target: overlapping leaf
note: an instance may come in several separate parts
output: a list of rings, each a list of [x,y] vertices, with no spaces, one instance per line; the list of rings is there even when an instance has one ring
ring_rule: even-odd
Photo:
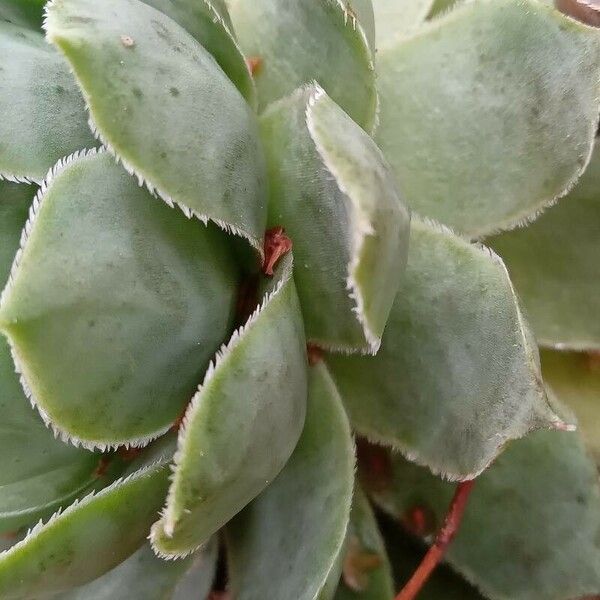
[[[576,433],[543,430],[512,443],[488,470],[479,477],[472,492],[460,529],[447,552],[447,561],[492,600],[503,600],[517,598],[524,600],[541,600],[582,598],[600,593],[600,493],[596,468],[586,455],[582,442]],[[401,518],[415,507],[425,508],[435,515],[438,525],[442,522],[454,490],[453,486],[433,476],[425,469],[411,464],[396,455],[393,459],[391,477],[387,485],[372,492],[378,504],[396,518]]]
[[[355,17],[361,25],[364,31],[372,53],[375,54],[375,39],[376,35],[375,28],[375,21],[374,8],[372,0],[346,0],[346,8],[348,12]]]
[[[598,31],[576,22],[533,0],[485,0],[466,3],[431,23],[420,32],[381,51],[378,56],[379,87],[381,99],[380,125],[377,139],[396,174],[410,207],[417,213],[433,218],[475,238],[516,225],[565,193],[583,171],[591,152],[599,112],[600,38]]]
[[[177,600],[178,596],[183,600],[206,600],[213,580],[217,556],[217,543],[210,543],[207,548],[199,551],[197,556],[178,561],[164,561],[156,557],[149,544],[145,544],[134,554],[108,573],[88,584],[54,598],[53,600],[118,600],[122,598],[129,600],[165,600],[169,598]],[[188,584],[188,578],[194,583],[193,594],[186,595],[183,586]]]
[[[293,241],[296,260],[294,277],[298,289],[308,339],[328,348],[372,352],[377,350],[390,309],[397,291],[408,251],[409,212],[403,203],[387,164],[372,140],[317,86],[308,86],[270,107],[261,118],[261,131],[265,144],[270,181],[269,223],[273,226],[282,224]]]
[[[377,49],[381,50],[398,42],[404,37],[414,32],[423,25],[434,3],[434,0],[374,0],[373,5],[375,18]]]
[[[570,194],[540,216],[536,222],[525,228],[508,232],[488,240],[490,244],[504,259],[529,316],[538,341],[542,346],[576,350],[600,350],[600,322],[598,311],[598,299],[600,295],[600,179],[600,150],[597,148],[584,175]]]
[[[556,352],[546,350],[541,353],[543,375],[546,383],[559,400],[574,412],[578,422],[578,429],[586,443],[587,448],[593,456],[600,467],[600,359],[597,354],[593,354],[566,352]]]
[[[0,343],[0,412],[2,419],[0,426],[0,454],[2,458],[2,468],[0,472],[0,532],[15,530],[64,504],[93,481],[93,474],[98,458],[88,452],[74,449],[59,442],[44,425],[39,416],[31,407],[21,388],[6,341],[2,339]],[[4,281],[8,276],[13,257],[19,246],[19,239],[35,189],[31,186],[0,181],[0,280]]]
[[[394,587],[389,560],[375,517],[367,499],[362,490],[357,486],[354,495],[351,515],[347,536],[347,545],[343,568],[343,577],[333,600],[391,600],[394,596]]]
[[[257,250],[261,250],[266,215],[265,172],[254,114],[213,58],[186,30],[165,15],[138,0],[56,0],[50,3],[45,24],[48,39],[62,51],[75,75],[88,105],[95,133],[129,170],[167,202],[178,204],[187,214],[215,221],[223,228],[245,237]]]
[[[274,482],[239,515],[235,518],[228,528],[231,577],[231,591],[237,600],[288,600],[315,600],[319,595],[330,571],[334,568],[343,543],[349,519],[354,477],[354,447],[347,418],[337,391],[325,367],[321,365],[310,369],[308,402],[306,420],[302,435],[291,458]]]
[[[264,489],[279,473],[289,458],[301,434],[306,408],[306,356],[305,341],[299,305],[292,277],[292,264],[289,255],[281,261],[274,278],[266,288],[263,302],[244,327],[234,333],[227,346],[223,347],[209,368],[202,384],[186,413],[180,433],[173,478],[163,517],[152,528],[152,544],[159,554],[174,557],[184,555],[198,548]]]
[[[168,488],[169,463],[173,446],[171,439],[165,439],[152,448],[146,457],[140,457],[132,464],[126,477],[99,492],[71,505],[61,513],[57,513],[45,524],[38,524],[25,539],[0,555],[0,596],[5,600],[27,600],[31,598],[46,597],[92,581],[117,566],[143,545],[151,524],[156,517]]]
[[[142,0],[147,4],[159,10],[176,21],[210,52],[219,65],[246,99],[253,107],[256,103],[256,90],[248,67],[234,36],[231,22],[226,8],[223,3],[216,3],[212,0]]]
[[[300,86],[316,80],[325,90],[361,127],[370,132],[376,123],[377,101],[373,60],[366,36],[355,15],[348,10],[348,3],[342,0],[244,0],[234,0],[230,5],[230,12],[241,45],[247,56],[260,58],[261,63],[255,77],[259,99],[259,110],[265,108],[268,104],[289,94]]]
[[[8,337],[27,389],[43,416],[66,439],[97,447],[144,443],[168,429],[190,399],[211,357],[230,331],[237,291],[238,272],[225,234],[212,225],[207,227],[171,209],[144,190],[107,153],[91,154],[61,163],[35,202],[9,282],[0,304],[0,324]]]
[[[14,6],[15,10],[35,5],[19,2],[0,3],[0,73],[0,137],[2,144],[0,155],[0,179],[41,182],[47,172],[58,159],[77,150],[97,145],[88,127],[83,99],[64,62],[55,50],[46,43],[41,32],[18,26],[5,21],[1,17]]]
[[[409,258],[404,284],[393,306],[379,353],[374,357],[327,357],[355,429],[368,438],[394,446],[413,459],[450,478],[468,478],[484,469],[509,439],[521,437],[534,428],[561,424],[548,403],[542,384],[537,349],[531,338],[503,263],[486,248],[468,243],[446,230],[427,222],[413,220]]]

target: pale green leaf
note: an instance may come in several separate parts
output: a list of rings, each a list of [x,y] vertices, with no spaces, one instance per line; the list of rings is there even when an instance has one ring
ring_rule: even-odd
[[[15,530],[58,508],[91,483],[98,457],[86,451],[77,450],[58,441],[44,425],[38,414],[33,410],[23,392],[11,358],[9,348],[5,340],[0,340],[0,412],[2,419],[0,426],[0,454],[2,458],[2,468],[0,472],[0,532]],[[19,235],[26,221],[29,206],[36,190],[33,186],[0,181],[0,278],[3,282],[8,276],[13,257],[19,246]]]
[[[374,8],[372,0],[344,0],[346,5],[346,10],[355,16],[362,27],[364,31],[372,53],[375,54],[375,21]]]
[[[306,407],[306,347],[299,305],[292,277],[292,264],[289,256],[281,261],[273,280],[269,282],[263,302],[244,327],[235,332],[227,346],[221,349],[187,411],[180,432],[173,478],[163,517],[152,527],[152,545],[160,555],[177,556],[188,554],[206,541],[264,489],[282,469],[290,456],[302,431]]]
[[[8,23],[0,18],[0,139],[0,179],[41,182],[47,172],[58,159],[75,151],[97,145],[88,127],[83,99],[67,67],[57,52],[47,44],[41,32],[34,31]],[[3,8],[13,5],[9,3]]]
[[[90,583],[75,590],[57,596],[52,600],[159,600],[176,599],[179,592],[179,585],[186,584],[186,578],[202,573],[201,579],[195,580],[194,596],[182,597],[182,600],[206,600],[214,575],[217,556],[217,543],[209,543],[206,548],[199,551],[197,556],[177,561],[165,561],[156,557],[148,542],[131,556],[112,570]],[[208,588],[203,595],[202,584]]]
[[[513,281],[526,309],[539,344],[546,347],[576,350],[600,350],[600,321],[598,310],[600,291],[600,152],[598,145],[591,162],[583,176],[571,193],[527,227],[502,234],[486,241],[505,260]]]
[[[255,78],[259,100],[259,110],[264,109],[268,104],[289,94],[302,85],[315,81],[362,127],[369,132],[375,127],[378,103],[372,54],[365,34],[355,15],[349,11],[347,0],[234,0],[229,9],[241,45],[247,56],[260,58],[261,64]]]
[[[33,598],[44,598],[54,593],[62,592],[95,579],[117,566],[143,545],[151,523],[155,520],[168,488],[169,464],[169,439],[159,443],[166,455],[149,465],[149,458],[140,458],[130,466],[131,474],[94,495],[90,494],[78,503],[74,503],[61,513],[57,513],[45,524],[38,524],[25,539],[0,555],[0,597],[4,600],[29,600]],[[158,452],[151,448],[150,457]]]
[[[218,544],[213,537],[209,542],[194,554],[192,558],[192,565],[186,573],[184,578],[179,582],[175,590],[172,600],[204,600],[208,599],[216,573],[218,554]]]
[[[231,590],[236,600],[313,600],[318,597],[330,571],[334,566],[341,549],[348,524],[354,479],[354,446],[348,421],[338,393],[323,364],[310,369],[308,402],[305,426],[292,457],[274,482],[231,523],[227,530],[230,565]]]
[[[458,534],[449,547],[446,556],[449,563],[492,600],[570,600],[600,593],[600,493],[596,468],[586,455],[581,439],[574,433],[554,431],[541,431],[510,444],[492,466],[476,480]],[[423,507],[433,512],[439,527],[447,511],[455,486],[441,481],[423,468],[416,466],[397,456],[392,459],[392,471],[389,485],[371,492],[379,506],[398,519],[416,506]]]
[[[231,22],[225,6],[215,5],[214,0],[142,0],[147,4],[159,10],[177,22],[210,52],[219,65],[246,99],[252,106],[256,105],[256,90],[247,64],[234,36]]]
[[[539,370],[538,353],[520,309],[506,270],[500,259],[484,247],[472,244],[431,223],[413,220],[408,265],[403,286],[397,297],[384,334],[381,350],[375,357],[355,357],[331,356],[327,358],[355,428],[371,439],[394,446],[416,461],[452,479],[468,478],[483,470],[509,440],[523,436],[534,427],[563,426],[548,404]]]
[[[381,99],[380,125],[377,140],[394,170],[409,205],[416,213],[434,218],[474,238],[511,227],[532,216],[566,192],[582,172],[590,157],[599,112],[600,36],[597,31],[569,19],[534,0],[483,0],[468,2],[421,29],[419,33],[378,53],[379,88]]]
[[[578,429],[586,443],[588,449],[593,455],[600,467],[600,359],[597,354],[591,354],[567,352],[556,352],[547,350],[541,352],[542,370],[546,384],[559,400],[574,412],[578,422]]]
[[[346,554],[344,568],[344,576],[335,595],[335,600],[392,600],[394,596],[394,584],[392,579],[391,568],[377,522],[367,499],[357,483],[355,489],[349,527],[347,534],[347,550],[351,555]]]
[[[283,225],[293,242],[296,261],[294,275],[302,307],[308,340],[327,348],[376,352],[388,315],[399,285],[408,250],[409,212],[400,197],[394,180],[383,157],[369,136],[361,129],[318,87],[310,86],[273,105],[262,115],[261,128],[266,150],[270,184],[269,222],[271,226]]]
[[[128,443],[140,445],[168,430],[190,399],[214,352],[230,332],[237,293],[238,270],[225,234],[212,225],[207,227],[166,206],[143,189],[105,151],[61,162],[35,202],[9,283],[0,303],[0,326],[9,339],[28,391],[42,415],[64,439],[100,448]]]
[[[207,51],[186,31],[171,19],[153,8],[136,0],[55,0],[49,6],[45,25],[48,39],[62,51],[75,75],[86,99],[95,133],[129,170],[167,202],[178,204],[186,214],[215,221],[223,228],[245,237],[257,250],[261,250],[266,215],[265,172],[255,116],[240,94]]]
[[[433,0],[373,0],[373,7],[375,15],[376,44],[379,51],[399,41],[403,38],[417,30],[424,24],[433,4]]]

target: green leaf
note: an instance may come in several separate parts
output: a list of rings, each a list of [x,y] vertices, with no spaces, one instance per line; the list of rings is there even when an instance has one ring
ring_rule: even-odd
[[[343,544],[349,519],[354,477],[354,446],[348,421],[338,393],[324,365],[310,368],[308,402],[305,426],[297,446],[288,463],[272,484],[230,524],[227,530],[230,561],[231,590],[236,600],[289,600],[312,600],[318,597],[330,571],[334,566]]]
[[[113,600],[125,597],[129,600],[163,600],[176,597],[175,593],[180,583],[184,583],[189,570],[201,572],[203,578],[194,581],[199,587],[195,588],[193,597],[201,600],[205,600],[213,580],[217,556],[217,543],[209,543],[207,548],[199,551],[198,556],[178,561],[164,561],[156,557],[148,542],[131,556],[115,568],[87,585],[59,596],[52,600]],[[207,587],[206,593],[202,595],[202,584]]]
[[[46,0],[0,0],[0,21],[7,21],[15,25],[39,31],[42,25],[43,9]]]
[[[372,55],[375,56],[375,21],[374,8],[372,0],[345,0],[346,10],[352,15],[354,15],[362,27],[368,42]]]
[[[412,209],[476,238],[514,226],[562,196],[582,173],[590,157],[599,113],[600,41],[598,31],[582,25],[533,0],[486,0],[466,3],[433,22],[408,39],[385,49],[378,54],[379,85],[381,108],[377,140],[391,164]]]
[[[234,333],[227,346],[222,348],[209,368],[203,382],[186,413],[180,433],[172,483],[163,517],[153,526],[151,539],[158,554],[173,558],[193,551],[206,541],[264,489],[282,469],[290,456],[301,434],[306,408],[306,348],[300,310],[292,277],[291,257],[286,257],[280,264],[274,278],[268,286],[261,306],[250,318],[244,327]]]
[[[254,83],[244,57],[233,34],[231,22],[225,6],[216,6],[213,0],[142,0],[147,4],[159,10],[174,20],[191,34],[212,55],[223,70],[250,104],[255,107],[257,101]]]
[[[327,357],[354,427],[370,439],[394,446],[417,462],[451,479],[470,478],[484,469],[507,442],[539,427],[563,426],[548,404],[539,370],[538,353],[522,314],[504,265],[498,257],[482,246],[470,244],[446,230],[428,222],[413,220],[408,264],[404,284],[394,304],[379,353],[374,357]]]
[[[450,564],[492,600],[570,600],[600,593],[600,493],[596,468],[586,455],[581,439],[574,433],[554,431],[541,431],[512,443],[490,468],[477,479],[459,530],[446,555]],[[427,508],[436,518],[438,525],[442,523],[455,487],[433,476],[426,470],[395,456],[392,460],[392,473],[389,485],[371,492],[378,505],[398,519],[416,506]]]
[[[58,508],[91,483],[98,457],[85,451],[77,450],[56,440],[31,407],[23,392],[11,358],[9,348],[5,340],[0,340],[0,412],[2,419],[0,426],[0,454],[2,458],[2,468],[0,472],[0,532],[15,530]],[[5,280],[8,276],[13,257],[19,246],[19,238],[35,189],[31,186],[0,181],[0,279]]]
[[[598,355],[568,352],[556,352],[547,350],[541,352],[542,370],[546,384],[559,400],[574,412],[578,422],[578,428],[588,448],[600,467],[600,361]]]
[[[260,57],[262,62],[255,78],[261,110],[274,101],[288,95],[302,85],[317,81],[326,91],[361,127],[370,132],[375,127],[378,104],[373,59],[365,32],[354,14],[349,12],[347,0],[284,0],[252,0],[234,0],[230,6],[230,13],[243,50],[248,57]]]
[[[344,576],[335,595],[335,600],[392,600],[394,596],[394,584],[392,578],[391,569],[386,550],[375,517],[367,499],[357,483],[355,490],[347,537],[347,548],[343,570]]]
[[[600,150],[599,146],[583,176],[571,193],[527,227],[502,234],[487,241],[504,259],[531,321],[537,339],[541,346],[559,349],[584,350],[600,350],[600,323],[597,300],[600,295],[600,199]]]
[[[271,106],[261,117],[261,130],[266,150],[270,184],[269,222],[271,226],[283,225],[293,241],[296,260],[294,275],[302,307],[308,340],[327,348],[376,352],[399,284],[408,251],[409,211],[401,200],[394,180],[383,157],[369,136],[361,129],[317,86],[310,86]]]
[[[419,29],[425,22],[433,4],[433,0],[373,0],[375,19],[377,49],[381,50],[398,42],[403,38]]]
[[[253,112],[211,56],[191,35],[172,20],[155,9],[136,0],[56,0],[49,5],[45,26],[48,39],[62,51],[81,86],[97,136],[122,162],[128,169],[169,204],[175,203],[188,215],[192,214],[204,221],[211,219],[225,229],[247,238],[252,246],[261,251],[266,215],[265,174],[256,121]]]
[[[11,278],[0,303],[0,326],[8,338],[32,400],[60,437],[85,446],[104,448],[123,444],[142,445],[168,430],[192,396],[212,355],[230,332],[237,292],[238,269],[226,235],[213,226],[207,227],[171,209],[144,190],[106,152],[71,158],[59,164],[35,201]]]
[[[218,545],[214,538],[193,555],[192,560],[192,565],[183,578],[177,586],[174,594],[172,600],[209,600],[209,595],[212,587],[216,572],[218,555]]]
[[[428,17],[430,19],[436,18],[445,14],[460,4],[464,0],[434,0],[430,11]]]
[[[83,100],[65,64],[56,51],[47,44],[41,33],[11,24],[0,19],[0,115],[0,137],[2,144],[0,155],[0,179],[41,182],[46,173],[58,159],[75,151],[97,145],[87,125],[87,119]],[[2,6],[6,10],[12,3]]]
[[[155,519],[168,488],[169,458],[163,457],[152,464],[146,457],[131,464],[130,475],[95,494],[91,494],[55,515],[45,524],[38,524],[25,539],[0,555],[0,596],[4,600],[27,600],[38,595],[42,597],[67,590],[95,579],[123,562],[143,544],[151,524]],[[168,457],[170,439],[160,444]],[[156,455],[156,449],[151,449],[150,456]]]

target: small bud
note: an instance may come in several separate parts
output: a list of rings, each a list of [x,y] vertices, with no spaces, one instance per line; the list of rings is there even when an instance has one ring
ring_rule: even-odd
[[[257,75],[261,69],[263,62],[263,58],[256,56],[252,57],[248,57],[246,60],[247,65],[250,72],[253,77]]]
[[[262,270],[265,275],[272,276],[274,273],[274,268],[281,257],[291,250],[292,246],[292,240],[285,234],[285,230],[281,227],[275,227],[266,231],[264,241],[264,258]]]

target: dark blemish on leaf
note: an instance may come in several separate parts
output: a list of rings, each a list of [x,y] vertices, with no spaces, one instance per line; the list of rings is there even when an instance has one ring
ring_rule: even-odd
[[[132,91],[134,96],[137,98],[141,98],[143,97],[143,93],[139,88],[135,87]]]
[[[55,90],[58,94],[62,94],[65,93],[65,89],[63,86],[59,85],[58,84],[55,88]]]
[[[172,97],[178,97],[180,94],[180,92],[178,88],[176,87],[170,87],[169,92]]]
[[[164,160],[167,158],[167,153],[164,151],[163,150],[160,154],[160,158]]]
[[[120,38],[122,45],[127,48],[132,48],[135,46],[135,42],[132,37],[131,37],[127,35],[121,35]]]

